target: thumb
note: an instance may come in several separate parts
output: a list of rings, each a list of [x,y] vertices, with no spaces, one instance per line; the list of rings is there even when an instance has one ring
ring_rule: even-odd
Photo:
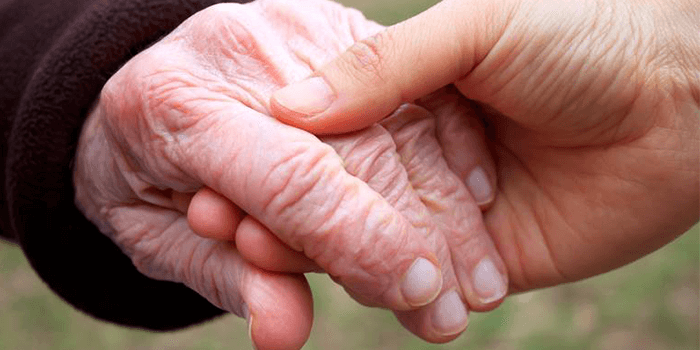
[[[355,44],[345,52],[306,79],[292,84],[274,93],[270,102],[271,113],[281,121],[317,134],[343,133],[360,129],[379,121],[403,103],[417,99],[459,79],[469,73],[486,54],[505,26],[508,11],[491,1],[481,0],[447,0],[404,22],[400,23]],[[497,21],[499,13],[504,15]]]
[[[276,349],[293,350],[302,348],[310,334],[313,318],[313,307],[311,291],[303,275],[273,273],[262,270],[246,262],[231,243],[201,238],[192,232],[186,217],[177,211],[143,203],[130,203],[129,205],[117,206],[110,211],[109,225],[114,232],[109,235],[129,257],[140,272],[153,279],[182,283],[195,291],[218,307],[247,319],[249,335],[256,349]]]

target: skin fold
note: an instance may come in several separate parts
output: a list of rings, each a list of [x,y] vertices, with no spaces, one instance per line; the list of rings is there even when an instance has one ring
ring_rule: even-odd
[[[450,83],[475,106],[475,114],[485,122],[489,150],[494,159],[498,186],[494,202],[484,214],[485,224],[507,266],[511,291],[522,291],[575,281],[606,272],[646,255],[677,237],[697,222],[700,211],[700,40],[700,9],[694,1],[654,1],[446,0],[421,14],[361,41],[307,77],[273,94],[272,114],[289,124],[324,135],[360,129],[382,119],[402,103],[418,99]],[[302,101],[290,99],[311,87],[323,93]]]
[[[303,11],[284,1],[260,1],[244,6],[225,4],[203,11],[124,66],[108,83],[82,134],[75,172],[76,199],[86,215],[111,237],[147,276],[185,283],[217,305],[248,319],[254,344],[259,348],[300,348],[308,335],[312,318],[310,294],[303,277],[283,272],[326,271],[362,304],[390,308],[410,331],[431,342],[446,342],[462,332],[467,321],[455,309],[490,310],[502,300],[498,283],[507,283],[510,293],[574,281],[614,269],[663,246],[697,221],[699,213],[700,53],[697,6],[687,1],[520,1],[446,0],[420,15],[385,30],[350,10],[322,1],[309,1]],[[415,265],[428,277],[439,276],[439,284],[422,285],[413,295],[404,288]],[[500,295],[494,299],[482,298],[478,290]],[[490,288],[475,288],[476,279]]]
[[[360,131],[321,138],[284,124],[268,115],[271,92],[306,76],[361,39],[382,30],[380,26],[363,18],[360,13],[326,1],[310,1],[303,9],[287,1],[268,0],[245,5],[221,4],[196,14],[162,40],[133,58],[108,81],[81,134],[74,175],[76,201],[83,212],[130,257],[139,271],[152,278],[180,282],[196,290],[215,305],[248,319],[254,344],[260,349],[300,348],[308,336],[312,320],[311,293],[302,275],[266,271],[252,263],[261,252],[295,255],[277,262],[301,261],[297,273],[311,269],[328,273],[362,304],[392,309],[407,328],[427,341],[442,342],[456,338],[467,326],[467,309],[488,310],[497,306],[507,292],[506,268],[484,226],[480,208],[492,200],[477,202],[470,193],[462,170],[466,164],[482,164],[486,176],[494,176],[493,163],[481,156],[486,148],[478,121],[471,121],[471,110],[459,107],[464,99],[448,88],[435,94],[429,103],[405,104],[387,120]],[[279,239],[280,244],[254,246],[244,240],[255,236]],[[415,266],[422,272],[417,277],[408,274]],[[435,282],[427,285],[422,276],[434,277]],[[407,292],[406,283],[420,288]]]

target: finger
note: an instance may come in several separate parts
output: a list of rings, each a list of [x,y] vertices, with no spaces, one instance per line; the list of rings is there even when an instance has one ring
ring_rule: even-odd
[[[311,134],[282,124],[273,119],[251,110],[243,109],[232,104],[217,114],[208,116],[213,120],[197,124],[199,137],[184,139],[173,152],[172,162],[179,168],[240,206],[245,212],[259,220],[288,246],[312,259],[325,271],[334,276],[360,297],[360,302],[399,310],[405,310],[425,305],[434,299],[440,291],[441,281],[439,265],[421,230],[412,226],[404,216],[364,182],[346,172],[341,159],[330,146],[324,144]],[[228,110],[243,110],[232,117]],[[213,122],[217,127],[205,127]]]
[[[247,319],[249,324],[249,336],[257,350],[301,349],[308,339],[313,321],[313,302],[310,288],[303,275],[285,274],[279,274],[263,271],[248,265],[255,274],[251,273],[249,278],[251,282],[246,284],[243,294],[243,298],[248,306],[249,312]]]
[[[242,221],[238,227],[235,236],[236,247],[243,258],[250,263],[262,269],[269,271],[291,273],[322,272],[322,269],[314,262],[301,253],[290,248],[276,237],[276,236],[258,221],[251,216],[247,216]]]
[[[420,100],[420,104],[436,116],[436,138],[443,151],[443,156],[450,170],[465,183],[471,195],[482,210],[486,209],[492,204],[496,194],[497,179],[494,161],[486,142],[483,125],[479,118],[484,117],[478,113],[480,109],[475,103],[464,98],[453,88],[443,89]]]
[[[145,80],[140,70],[123,68],[112,79],[111,88],[105,87],[101,98],[109,115],[121,116],[109,121],[111,127],[123,133],[119,140],[143,140],[143,135],[124,125],[143,125],[140,114],[125,111],[147,111],[153,148],[134,157],[146,171],[157,175],[167,171],[169,176],[158,183],[171,188],[189,188],[193,184],[206,186],[227,198],[258,220],[292,249],[302,252],[362,298],[362,302],[399,310],[415,309],[432,301],[440,291],[442,280],[438,261],[423,236],[423,230],[415,227],[383,198],[363,182],[347,173],[341,160],[329,146],[325,146],[313,135],[289,126],[252,109],[262,107],[251,95],[265,95],[257,81],[271,80],[263,85],[264,90],[297,74],[298,60],[284,52],[285,45],[262,26],[263,36],[255,36],[243,25],[226,26],[222,37],[217,25],[232,19],[234,24],[244,22],[219,12],[218,19],[199,28],[205,33],[197,38],[230,38],[231,34],[241,34],[241,39],[233,50],[236,58],[246,57],[244,67],[209,51],[193,51],[188,40],[174,40],[162,47],[164,51],[175,49],[184,55],[156,55],[157,51],[144,52],[138,57],[150,67],[158,67]],[[244,85],[221,84],[219,72]],[[193,62],[211,59],[202,69],[193,69]],[[219,66],[218,62],[226,62],[222,71],[209,65]],[[122,96],[141,96],[146,98],[126,99]]]
[[[451,288],[441,295],[432,303],[427,306],[417,310],[399,311],[394,312],[397,318],[406,329],[425,340],[434,343],[445,343],[455,339],[464,332],[468,325],[469,321],[469,312],[465,305],[463,298],[456,288]]]
[[[465,1],[443,1],[419,15],[357,43],[344,53],[306,79],[292,84],[276,92],[271,98],[271,111],[274,116],[285,123],[319,134],[346,132],[361,129],[383,118],[403,103],[417,99],[465,76],[486,55],[505,25],[508,11],[507,7],[500,3],[497,11],[494,2],[483,0]]]
[[[325,137],[324,142],[331,144],[343,158],[347,169],[381,194],[409,220],[414,227],[422,227],[425,231],[425,236],[437,257],[443,272],[443,290],[454,291],[447,296],[443,295],[434,302],[419,309],[396,313],[405,324],[410,331],[427,341],[434,342],[442,342],[453,339],[466,329],[468,318],[468,311],[462,300],[460,287],[454,271],[449,247],[443,233],[436,225],[428,209],[412,187],[402,161],[406,155],[397,154],[394,141],[387,131],[382,126],[374,126],[365,130],[349,135]],[[350,296],[355,296],[354,291],[348,290]]]
[[[117,234],[114,239],[130,257],[139,271],[152,278],[183,283],[197,292],[216,306],[247,319],[251,337],[257,349],[300,349],[308,338],[313,318],[313,308],[310,289],[303,276],[266,272],[244,261],[231,243],[202,238],[192,232],[184,216],[176,211],[145,204],[114,208],[110,219]]]
[[[203,188],[195,194],[173,194],[174,201],[181,202],[175,206],[189,208],[188,215],[188,221],[192,230],[201,237],[222,240],[235,240],[237,250],[245,260],[259,268],[269,271],[291,273],[322,272],[321,268],[301,253],[293,250],[287,246],[258,221],[250,216],[245,216],[240,209],[228,199],[208,188]]]
[[[426,110],[414,105],[404,105],[393,115],[380,124],[391,133],[412,185],[444,234],[452,257],[451,261],[463,293],[471,309],[483,311],[493,309],[500,303],[507,293],[507,276],[505,266],[483,223],[481,212],[464,184],[463,180],[452,173],[442,155],[440,146],[435,138],[435,117]]]
[[[187,217],[190,226],[195,233],[201,237],[222,240],[234,240],[234,236],[237,228],[245,215],[234,203],[209,188],[205,187],[195,193],[188,204]]]

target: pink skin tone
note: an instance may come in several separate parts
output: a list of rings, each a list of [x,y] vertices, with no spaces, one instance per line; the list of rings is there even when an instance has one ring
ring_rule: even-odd
[[[75,171],[77,201],[86,215],[119,245],[148,277],[183,282],[221,307],[248,319],[254,344],[260,349],[296,349],[305,342],[312,320],[310,292],[302,276],[279,272],[326,271],[362,304],[391,308],[409,330],[432,343],[452,340],[466,327],[466,309],[487,311],[501,302],[507,281],[510,293],[574,281],[610,270],[642,256],[680,235],[698,219],[700,83],[698,79],[697,7],[693,1],[647,2],[446,0],[425,13],[385,31],[352,11],[319,0],[300,11],[281,1],[261,1],[246,6],[220,5],[199,13],[160,42],[133,59],[110,80],[83,133]],[[269,118],[270,113],[283,122],[323,136],[318,138]],[[338,56],[355,41],[374,34]],[[479,120],[486,120],[485,137]]]
[[[497,306],[508,291],[505,266],[484,227],[481,210],[492,198],[474,199],[468,188],[467,168],[477,166],[484,170],[481,179],[495,186],[494,164],[482,156],[486,149],[479,125],[461,105],[462,98],[445,89],[428,100],[402,106],[391,118],[363,130],[344,135],[318,138],[309,133],[283,124],[268,115],[271,93],[309,74],[356,41],[382,29],[352,10],[330,2],[309,0],[302,10],[289,2],[269,0],[244,5],[220,4],[196,14],[159,42],[132,59],[108,81],[81,134],[74,175],[77,203],[83,212],[130,257],[139,271],[152,278],[184,283],[217,306],[247,319],[257,349],[300,349],[309,334],[313,315],[310,291],[302,275],[283,272],[322,271],[328,273],[362,304],[390,308],[410,331],[431,342],[444,342],[455,338],[466,328],[469,310],[489,310]],[[465,141],[467,147],[453,147]]]
[[[273,115],[284,122],[318,134],[332,134],[359,130],[382,119],[403,103],[421,98],[425,108],[442,104],[441,100],[423,96],[450,83],[471,102],[459,104],[470,114],[487,121],[488,150],[477,149],[478,159],[495,159],[495,178],[488,165],[484,169],[492,184],[498,183],[490,207],[484,214],[484,222],[508,269],[511,293],[575,281],[605,272],[641,257],[674,239],[697,221],[700,210],[700,73],[700,44],[697,40],[700,11],[693,0],[651,1],[446,0],[426,12],[362,41],[309,76],[275,93],[270,105]],[[469,184],[480,184],[474,165],[459,166],[450,155],[454,145],[472,146],[469,142],[442,144],[451,169]],[[244,253],[249,260],[274,271],[285,267],[258,255]],[[246,253],[245,241],[278,246],[284,243],[271,238],[252,240],[236,236],[241,251]],[[302,258],[286,253],[295,268],[307,268]],[[471,192],[475,199],[484,194],[482,186]],[[491,269],[479,267],[474,274],[486,273]]]
[[[673,240],[697,222],[700,211],[700,50],[700,9],[694,0],[651,1],[549,0],[445,0],[423,13],[360,42],[309,76],[275,93],[271,105],[274,117],[317,134],[334,134],[360,129],[384,118],[397,107],[451,83],[476,108],[476,112],[486,121],[489,149],[495,161],[498,184],[494,202],[484,214],[484,222],[507,267],[511,292],[544,287],[578,280],[612,270],[641,257]],[[426,107],[435,102],[423,100]]]

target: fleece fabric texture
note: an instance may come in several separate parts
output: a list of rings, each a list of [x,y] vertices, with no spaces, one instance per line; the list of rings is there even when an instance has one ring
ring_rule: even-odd
[[[77,308],[97,318],[123,325],[158,330],[173,330],[213,318],[223,312],[182,284],[152,280],[139,273],[128,258],[105,236],[83,217],[75,205],[71,173],[71,165],[82,124],[105,82],[123,64],[137,53],[159,39],[197,11],[221,1],[213,0],[0,0],[0,128],[3,137],[0,142],[0,235],[7,240],[18,243],[36,272],[52,290]]]

